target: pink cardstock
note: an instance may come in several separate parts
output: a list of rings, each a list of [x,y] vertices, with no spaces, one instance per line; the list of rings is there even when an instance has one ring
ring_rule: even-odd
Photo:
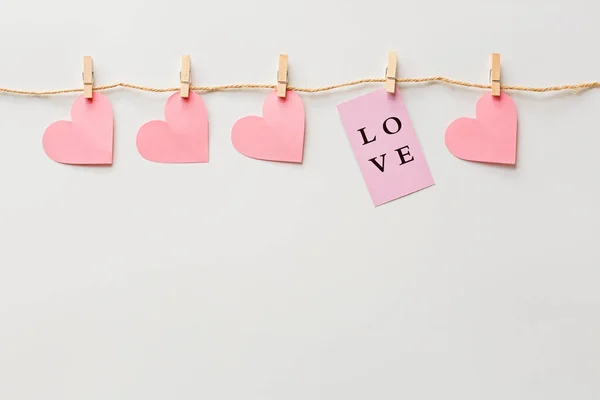
[[[56,121],[46,128],[42,141],[44,150],[50,159],[60,163],[78,165],[111,165],[113,158],[113,116],[111,104],[106,97],[94,91],[92,99],[87,99],[83,96],[79,96],[72,105],[71,112],[71,121]]]
[[[248,157],[264,160],[297,163],[302,163],[305,131],[305,116],[303,103],[301,97],[293,91],[287,91],[286,98],[279,98],[274,90],[268,95],[263,104],[263,117],[253,116],[247,116],[237,120],[232,129],[232,142],[237,151]]]
[[[481,97],[477,102],[475,119],[463,117],[456,120],[449,125],[446,131],[446,146],[453,155],[459,158],[471,161],[514,165],[516,161],[517,145],[517,112],[515,104],[507,94],[503,93],[499,96],[493,96],[489,93]]]
[[[433,185],[434,182],[421,147],[401,96],[398,92],[391,94],[382,89],[337,105],[340,116],[374,205],[377,206]]]
[[[208,143],[208,116],[206,107],[202,97],[191,91],[188,98],[182,98],[179,93],[171,95],[165,105],[165,121],[156,120],[147,122],[139,130],[137,137],[137,147],[140,154],[147,160],[160,163],[208,163],[209,148]]]

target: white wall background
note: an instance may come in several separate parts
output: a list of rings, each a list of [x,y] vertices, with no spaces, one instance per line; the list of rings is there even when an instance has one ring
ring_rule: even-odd
[[[141,159],[134,144],[137,130],[146,120],[161,118],[167,96],[120,89],[107,92],[115,113],[115,162],[112,168],[69,167],[47,160],[40,143],[44,128],[55,120],[67,118],[74,95],[40,98],[0,95],[0,398],[8,400],[182,400],[187,399],[236,400],[391,399],[532,400],[597,399],[600,394],[600,252],[598,247],[600,184],[598,164],[600,91],[552,94],[512,94],[519,111],[519,148],[517,169],[472,164],[454,158],[444,147],[444,129],[454,118],[473,115],[476,101],[483,91],[432,84],[401,88],[437,186],[374,209],[334,106],[380,86],[374,85],[304,96],[307,117],[305,163],[299,166],[255,161],[238,154],[230,143],[230,128],[238,117],[259,112],[265,91],[204,94],[210,121],[210,164],[160,165]],[[438,75],[487,83],[489,53],[501,52],[504,84],[551,85],[600,80],[600,56],[593,46],[600,33],[597,4],[585,0],[433,1],[352,0],[248,1],[5,1],[0,14],[0,86],[36,90],[81,86],[81,56],[94,56],[97,85],[123,81],[152,86],[177,86],[180,54],[191,53],[194,84],[274,83],[278,53],[289,53],[293,85],[320,86],[365,77],[383,77],[387,50],[397,50],[401,77]]]

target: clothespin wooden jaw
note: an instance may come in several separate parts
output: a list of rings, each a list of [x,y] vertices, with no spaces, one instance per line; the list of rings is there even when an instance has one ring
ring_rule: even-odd
[[[189,55],[183,55],[181,58],[180,83],[180,96],[183,98],[187,98],[189,97],[191,82],[191,59]]]
[[[386,92],[391,93],[395,93],[396,86],[397,64],[397,57],[395,52],[388,52],[388,60],[386,70]]]
[[[83,61],[83,65],[84,69],[82,74],[84,87],[84,97],[90,100],[93,96],[94,75],[93,70],[93,64],[91,56],[84,56]]]
[[[490,81],[492,92],[492,96],[501,96],[500,69],[500,53],[492,53],[490,60],[491,65],[490,72]]]
[[[288,79],[289,75],[288,74],[288,54],[280,54],[279,57],[277,77],[277,96],[281,98],[285,98],[287,89]]]

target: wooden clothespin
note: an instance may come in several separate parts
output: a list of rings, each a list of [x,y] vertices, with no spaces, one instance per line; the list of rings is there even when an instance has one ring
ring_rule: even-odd
[[[285,98],[287,89],[288,79],[288,54],[280,54],[279,57],[277,79],[277,96],[281,98]]]
[[[501,92],[500,73],[500,53],[492,53],[490,61],[491,63],[490,76],[490,80],[492,92],[492,96],[500,96]]]
[[[386,70],[386,92],[391,93],[395,93],[396,85],[397,63],[397,57],[395,52],[388,52],[388,60]]]
[[[84,97],[90,100],[93,96],[93,92],[94,78],[92,56],[84,56],[83,61],[83,66],[84,68],[82,76],[83,76],[84,92]]]
[[[180,96],[183,98],[187,98],[189,97],[191,82],[191,59],[189,55],[183,55],[181,58],[180,83]]]

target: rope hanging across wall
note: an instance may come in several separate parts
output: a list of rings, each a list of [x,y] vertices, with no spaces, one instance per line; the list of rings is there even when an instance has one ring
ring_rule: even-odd
[[[540,87],[535,87],[516,85],[503,85],[501,90],[508,91],[537,92],[537,93],[565,91],[567,90],[578,91],[600,87],[599,81],[585,83]],[[458,86],[482,89],[491,89],[491,85],[474,83],[437,76],[432,77],[414,78],[396,78],[396,82],[405,84],[416,83],[441,83]],[[314,93],[327,91],[369,83],[385,83],[387,78],[365,78],[332,85],[312,88],[287,85],[288,90],[299,92]],[[213,85],[209,86],[191,86],[190,90],[212,92],[216,91],[233,90],[274,89],[278,86],[274,84],[261,84],[244,83],[240,84]],[[171,87],[161,88],[137,85],[123,82],[106,85],[95,86],[93,91],[102,91],[121,87],[135,90],[160,93],[179,91],[180,87]],[[0,88],[1,93],[31,96],[47,96],[83,92],[84,88],[76,88],[41,91],[24,90],[5,88]]]

